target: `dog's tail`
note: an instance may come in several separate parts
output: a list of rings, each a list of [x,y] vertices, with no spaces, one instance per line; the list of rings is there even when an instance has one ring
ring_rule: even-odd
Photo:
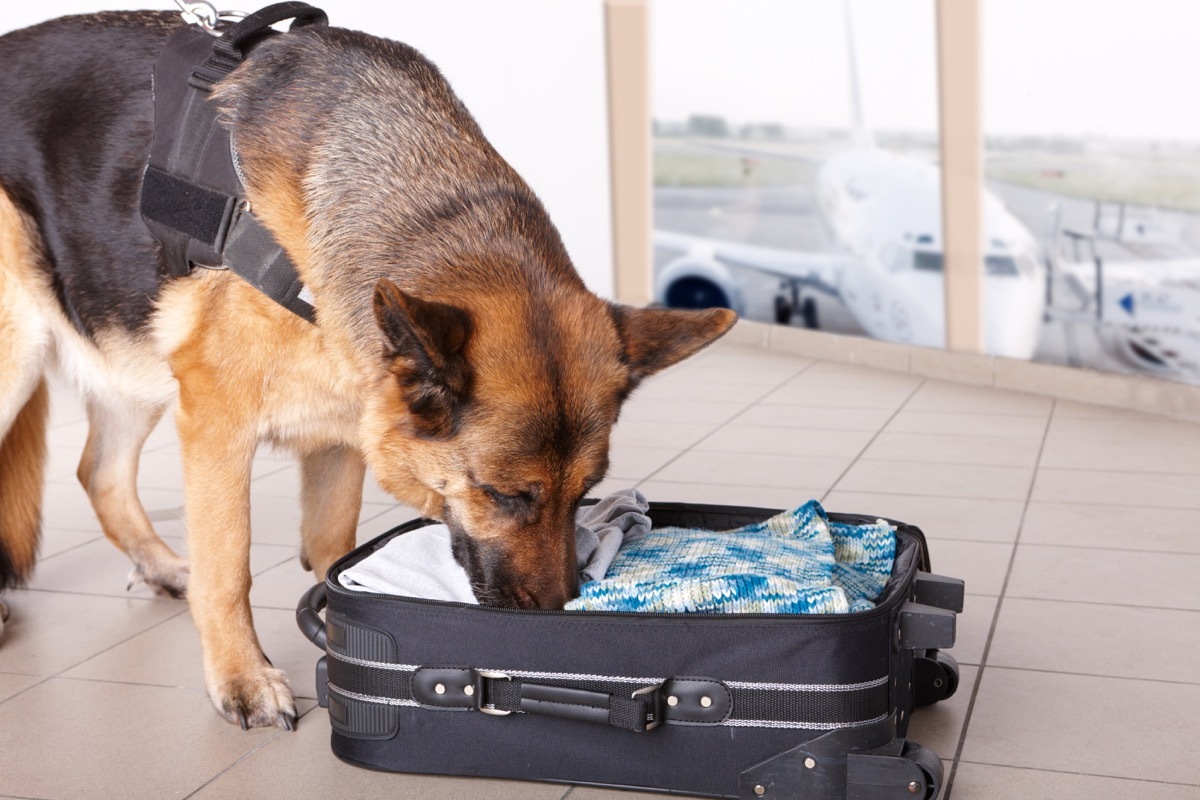
[[[28,578],[34,565],[40,537],[43,476],[46,457],[46,426],[49,409],[49,394],[46,382],[43,378],[15,418],[11,427],[0,443],[0,589],[21,584]]]

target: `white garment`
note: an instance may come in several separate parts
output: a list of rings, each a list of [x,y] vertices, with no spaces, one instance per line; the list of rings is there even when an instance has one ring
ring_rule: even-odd
[[[442,524],[433,524],[396,536],[383,547],[339,574],[339,583],[351,590],[446,601],[477,604],[467,573],[453,556],[449,528]],[[622,544],[645,536],[651,529],[647,499],[635,488],[615,492],[593,505],[580,507],[576,516],[576,547],[581,583],[602,579]]]

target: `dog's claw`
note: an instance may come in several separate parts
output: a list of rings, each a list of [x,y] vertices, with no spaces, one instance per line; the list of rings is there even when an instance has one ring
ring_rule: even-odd
[[[295,731],[296,716],[287,712],[281,712],[279,715],[279,725],[288,731]]]
[[[248,731],[249,728],[245,712],[239,709],[237,712],[239,723],[243,731]]]

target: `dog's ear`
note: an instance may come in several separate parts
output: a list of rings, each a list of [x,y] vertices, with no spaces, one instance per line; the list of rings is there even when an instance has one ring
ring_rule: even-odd
[[[453,435],[458,410],[468,398],[470,373],[464,350],[471,333],[471,320],[466,312],[451,305],[419,299],[403,291],[388,279],[379,279],[374,290],[374,313],[385,340],[384,354],[389,369],[399,380],[404,397],[419,434],[433,438],[445,438]]]
[[[694,354],[727,332],[737,320],[737,314],[729,309],[679,310],[660,308],[641,309],[619,305],[612,305],[612,314],[624,348],[624,353],[633,384]]]

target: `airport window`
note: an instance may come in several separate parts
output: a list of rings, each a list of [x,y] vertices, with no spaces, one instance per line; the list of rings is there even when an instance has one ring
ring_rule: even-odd
[[[1017,256],[1018,274],[988,257],[984,294],[989,352],[1075,366],[1150,375],[1200,385],[1200,110],[1192,100],[1195,76],[1200,73],[1200,50],[1195,45],[1195,32],[1200,29],[1200,4],[1187,0],[1144,0],[1135,6],[1116,0],[986,0],[983,7],[983,103],[985,139],[985,239],[1002,239]]]
[[[942,348],[945,342],[941,255],[932,236],[940,238],[941,220],[934,0],[847,0],[843,3],[795,3],[776,0],[654,0],[651,6],[654,160],[655,299],[670,305],[695,306],[720,301],[750,319]]]

